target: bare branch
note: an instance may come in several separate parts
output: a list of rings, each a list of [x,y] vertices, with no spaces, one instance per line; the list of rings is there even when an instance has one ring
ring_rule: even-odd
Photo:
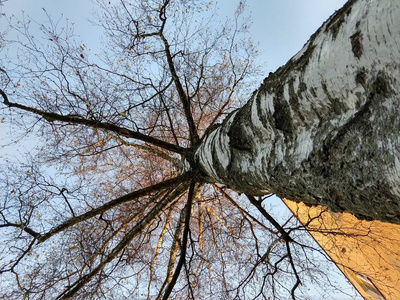
[[[249,200],[262,214],[274,227],[278,230],[285,242],[289,242],[293,240],[292,239],[290,236],[280,224],[263,208],[260,202],[255,199],[254,196],[248,195],[246,195]]]
[[[168,195],[158,202],[151,211],[130,230],[105,258],[89,273],[85,275],[75,282],[59,295],[56,299],[68,299],[75,295],[75,294],[99,272],[104,268],[104,266],[116,258],[135,237],[144,230],[145,227],[153,220],[164,210],[168,208],[187,188],[187,182],[177,187],[174,192]]]
[[[3,96],[4,102],[7,106],[16,108],[31,112],[42,117],[49,122],[59,121],[71,124],[75,124],[84,125],[89,127],[102,129],[114,132],[124,137],[136,139],[141,141],[146,142],[173,152],[180,153],[185,153],[186,149],[181,147],[138,132],[122,127],[120,127],[112,123],[102,122],[94,120],[82,118],[83,117],[72,115],[62,115],[55,113],[47,112],[20,104],[11,102],[9,102],[6,94],[0,89],[0,94]]]
[[[164,44],[166,57],[171,75],[174,82],[181,102],[183,106],[184,111],[188,125],[190,134],[190,138],[192,145],[196,145],[199,140],[199,138],[194,120],[191,112],[190,103],[188,96],[184,91],[182,84],[177,74],[173,60],[173,57],[171,53],[169,43],[165,37],[161,32],[160,36]]]
[[[173,276],[170,282],[166,288],[166,290],[162,299],[167,300],[169,297],[176,283],[183,265],[185,261],[189,229],[189,224],[191,216],[191,212],[194,194],[195,187],[196,183],[194,181],[190,186],[188,193],[188,198],[186,206],[186,212],[185,219],[184,228],[181,245],[181,249],[180,258],[177,265]]]
[[[173,186],[177,184],[182,184],[192,179],[191,173],[186,173],[177,177],[163,181],[157,184],[135,191],[118,198],[114,199],[99,207],[91,210],[79,216],[70,219],[57,226],[39,238],[39,242],[42,243],[43,242],[52,236],[62,231],[71,226],[88,219],[100,214],[112,208],[121,204],[150,194]]]

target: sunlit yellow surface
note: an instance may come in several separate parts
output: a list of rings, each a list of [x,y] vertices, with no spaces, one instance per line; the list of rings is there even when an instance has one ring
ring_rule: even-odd
[[[330,213],[322,206],[311,207],[284,199],[285,203],[299,220],[307,229],[318,243],[326,252],[365,299],[387,299],[400,300],[400,225],[385,223],[377,221],[362,221],[347,213]]]

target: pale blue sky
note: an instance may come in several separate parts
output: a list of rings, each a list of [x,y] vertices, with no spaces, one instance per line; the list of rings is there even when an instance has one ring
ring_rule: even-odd
[[[248,0],[247,4],[251,13],[253,25],[251,29],[251,34],[254,40],[260,44],[259,49],[262,54],[260,58],[266,65],[268,72],[273,71],[285,62],[299,50],[309,37],[333,12],[341,7],[347,1],[343,0],[279,0]],[[75,23],[76,33],[81,36],[87,45],[98,45],[99,38],[96,34],[96,28],[89,26],[87,20],[90,16],[94,5],[88,0],[71,0],[67,1],[55,0],[9,0],[1,7],[2,13],[8,16],[15,15],[22,19],[22,11],[39,21],[45,18],[42,8],[46,9],[55,20],[62,15]],[[232,0],[220,0],[220,12],[230,16],[239,1]],[[4,26],[4,15],[0,19],[0,26]]]
[[[247,3],[252,16],[253,25],[251,29],[251,34],[254,40],[259,43],[259,49],[262,55],[260,58],[267,63],[267,72],[274,71],[283,64],[301,49],[308,39],[320,26],[327,18],[344,5],[345,0],[248,0]],[[237,3],[237,1],[228,0],[224,0],[219,2],[225,7],[233,7],[232,3]]]

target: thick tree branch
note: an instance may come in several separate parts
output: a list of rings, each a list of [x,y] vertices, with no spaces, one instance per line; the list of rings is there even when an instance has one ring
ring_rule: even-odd
[[[190,138],[192,145],[197,145],[199,138],[194,120],[191,111],[190,104],[190,100],[186,94],[181,83],[178,75],[177,74],[170,49],[169,43],[165,37],[161,32],[160,37],[164,45],[165,52],[170,72],[179,96],[181,103],[182,103],[185,115],[189,128]]]
[[[112,200],[97,208],[91,210],[79,216],[70,219],[57,226],[39,238],[39,242],[43,242],[52,236],[60,232],[73,225],[93,217],[102,213],[112,208],[127,202],[150,194],[156,192],[160,191],[164,189],[169,188],[176,184],[181,184],[189,181],[192,177],[191,173],[186,173],[171,179],[166,180],[156,184],[130,193]]]
[[[7,105],[10,103],[8,99],[8,97],[2,89],[0,89],[0,94],[3,98],[3,103]]]
[[[180,257],[173,276],[171,281],[168,285],[162,299],[167,300],[171,294],[172,290],[176,283],[183,265],[185,261],[189,229],[190,229],[190,224],[191,212],[194,194],[194,191],[196,183],[192,182],[189,189],[188,194],[188,198],[186,206],[186,213],[185,218],[184,229],[182,238],[181,249]]]
[[[148,226],[150,222],[156,218],[161,212],[169,207],[175,200],[181,196],[183,192],[187,189],[188,185],[186,182],[175,189],[174,192],[166,196],[160,201],[156,204],[152,210],[144,216],[144,218],[137,223],[122,239],[102,261],[89,273],[85,275],[78,280],[70,286],[55,299],[69,299],[72,297],[109,263],[117,257],[130,242]]]
[[[274,227],[278,230],[285,242],[289,242],[293,240],[292,239],[290,236],[280,224],[263,208],[260,202],[256,200],[253,196],[250,195],[246,195],[249,200],[260,212]]]
[[[175,230],[173,237],[172,244],[170,247],[169,253],[169,259],[167,267],[166,277],[160,289],[157,298],[156,296],[156,300],[161,300],[161,299],[165,286],[171,282],[173,275],[173,270],[176,260],[177,254],[179,247],[179,242],[181,239],[183,229],[184,225],[185,215],[185,210],[182,210],[179,217]]]
[[[164,107],[165,111],[167,115],[168,120],[171,131],[172,134],[176,144],[179,145],[179,141],[176,134],[175,129],[174,123],[170,113],[169,109],[164,100],[164,98],[162,94],[159,94],[159,98],[161,102]]]
[[[295,295],[295,291],[301,283],[300,277],[299,276],[295,265],[293,259],[290,247],[290,243],[286,243],[286,246],[288,258],[292,269],[295,275],[296,281],[294,285],[291,290],[291,295],[293,300],[297,299],[296,298]]]
[[[0,214],[3,220],[4,220],[4,224],[0,224],[0,228],[4,227],[11,227],[18,228],[24,231],[36,239],[41,237],[40,233],[37,232],[27,226],[27,223],[19,223],[9,222],[6,218],[2,211],[0,211]]]
[[[183,165],[182,161],[177,158],[174,157],[165,152],[164,152],[157,148],[149,146],[149,145],[138,144],[129,142],[117,135],[112,138],[114,138],[123,145],[134,148],[139,149],[148,153],[154,154],[155,155],[172,163],[179,168],[182,169],[184,168]]]
[[[186,152],[186,149],[177,145],[172,144],[156,138],[122,127],[116,125],[108,122],[100,122],[100,121],[83,118],[79,116],[73,115],[62,115],[55,113],[47,112],[20,104],[11,102],[9,102],[8,98],[4,91],[0,89],[0,93],[4,99],[3,103],[9,107],[13,107],[36,114],[42,116],[46,120],[50,122],[58,121],[67,123],[71,124],[75,124],[84,125],[89,127],[102,129],[114,132],[118,135],[142,141],[167,150],[182,154]]]

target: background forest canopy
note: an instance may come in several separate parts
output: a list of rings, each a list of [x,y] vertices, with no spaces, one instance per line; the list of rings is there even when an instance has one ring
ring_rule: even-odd
[[[272,194],[238,194],[220,181],[211,180],[195,157],[195,152],[216,129],[223,131],[220,124],[246,103],[267,71],[257,64],[258,51],[249,34],[250,18],[244,1],[239,1],[231,18],[221,22],[216,4],[211,1],[109,1],[95,0],[96,8],[92,24],[102,32],[102,51],[94,50],[74,33],[74,25],[43,10],[46,21],[38,22],[26,15],[22,18],[7,16],[8,26],[0,35],[1,58],[0,63],[1,122],[9,127],[10,145],[20,145],[27,141],[39,140],[25,160],[16,162],[10,154],[2,165],[0,205],[0,297],[11,299],[271,299],[306,298],[308,294],[328,297],[340,291],[350,297],[356,297],[353,291],[344,292],[327,263],[328,258],[293,217],[273,208]]]

